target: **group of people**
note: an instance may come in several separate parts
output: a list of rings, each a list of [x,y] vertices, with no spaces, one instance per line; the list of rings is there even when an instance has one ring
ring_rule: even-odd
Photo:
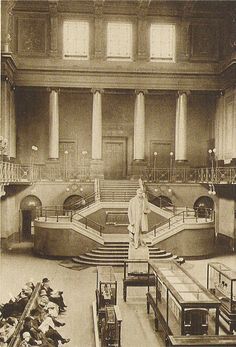
[[[48,278],[43,278],[38,294],[34,301],[31,309],[26,316],[19,332],[21,341],[19,347],[26,347],[38,346],[45,347],[57,347],[61,344],[69,343],[70,339],[64,337],[58,332],[58,328],[66,324],[60,320],[59,315],[67,310],[64,301],[62,291],[54,291],[50,286],[50,282]],[[6,347],[11,340],[20,318],[35,288],[33,282],[28,282],[22,289],[20,293],[16,297],[12,297],[9,302],[0,307],[1,318],[0,325],[0,347]]]

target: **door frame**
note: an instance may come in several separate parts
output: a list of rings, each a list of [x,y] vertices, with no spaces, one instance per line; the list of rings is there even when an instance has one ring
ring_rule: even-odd
[[[103,136],[102,139],[102,158],[104,162],[104,144],[109,143],[121,143],[124,145],[123,158],[123,167],[122,178],[126,178],[127,176],[127,137],[117,136]],[[105,162],[104,163],[105,165]]]

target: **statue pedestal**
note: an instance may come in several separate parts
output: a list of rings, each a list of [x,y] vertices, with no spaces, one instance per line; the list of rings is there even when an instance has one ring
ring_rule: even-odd
[[[131,260],[144,260],[148,261],[149,259],[149,249],[146,245],[144,246],[139,246],[136,250],[132,243],[129,244],[128,259]],[[136,262],[134,263],[129,263],[128,266],[128,273],[133,273],[138,274],[147,273],[148,271],[148,267],[147,263],[140,263]]]

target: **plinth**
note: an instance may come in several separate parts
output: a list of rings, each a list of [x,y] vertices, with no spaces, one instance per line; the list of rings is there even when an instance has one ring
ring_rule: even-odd
[[[139,246],[136,250],[134,246],[130,241],[129,247],[128,256],[129,261],[130,260],[137,260],[137,262],[128,264],[128,273],[133,273],[138,274],[147,273],[148,271],[148,267],[147,263],[141,263],[143,262],[138,263],[138,260],[144,260],[148,261],[149,259],[149,249],[146,245],[144,246]]]

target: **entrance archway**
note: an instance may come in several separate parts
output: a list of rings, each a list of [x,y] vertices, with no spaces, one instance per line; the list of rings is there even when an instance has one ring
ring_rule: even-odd
[[[195,201],[194,206],[193,205],[194,210],[198,212],[198,217],[200,218],[204,218],[209,216],[211,211],[214,211],[214,203],[213,199],[207,196],[201,196]]]
[[[83,203],[83,197],[77,194],[75,194],[66,198],[63,204],[64,211],[65,210],[75,210],[79,209],[80,205],[84,204]]]
[[[36,217],[36,208],[38,208],[42,207],[42,205],[41,200],[37,197],[33,195],[29,195],[22,199],[22,200],[20,204],[21,218],[22,216],[21,223],[21,240],[23,241],[27,241],[31,240],[33,232],[33,222]]]

